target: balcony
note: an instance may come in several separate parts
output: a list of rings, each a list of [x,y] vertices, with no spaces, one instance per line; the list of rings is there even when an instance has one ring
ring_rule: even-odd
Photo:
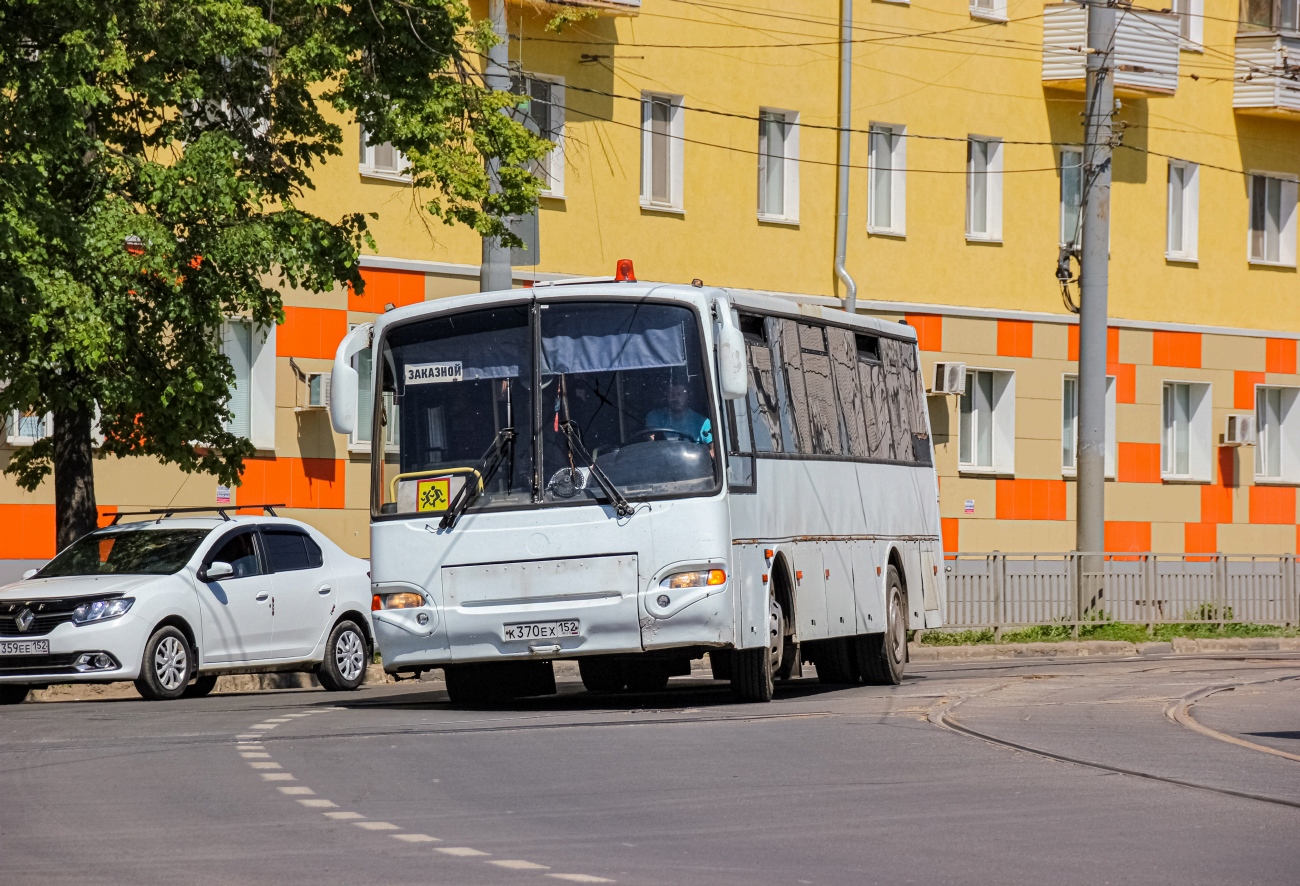
[[[604,13],[614,15],[638,15],[641,7],[641,0],[541,0],[545,6],[556,8],[563,7],[582,7],[591,8]],[[538,5],[536,0],[512,0],[516,2],[532,6]]]
[[[1235,78],[1233,102],[1234,110],[1241,114],[1290,117],[1300,113],[1300,34],[1245,32],[1237,35],[1235,55]]]
[[[1177,88],[1180,44],[1180,21],[1177,15],[1133,8],[1116,10],[1117,28],[1115,50],[1115,91],[1117,95],[1131,97],[1174,94]],[[1043,80],[1045,85],[1056,88],[1083,90],[1086,82],[1087,8],[1073,3],[1047,6],[1044,11],[1043,54]]]

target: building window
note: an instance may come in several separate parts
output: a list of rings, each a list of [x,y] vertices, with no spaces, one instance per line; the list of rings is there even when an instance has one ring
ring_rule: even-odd
[[[370,144],[367,131],[362,127],[360,131],[359,162],[359,171],[363,176],[401,181],[409,181],[407,170],[409,163],[406,157],[390,143]]]
[[[1083,156],[1081,151],[1072,149],[1063,149],[1060,154],[1060,245],[1065,246],[1077,246],[1081,244],[1082,182],[1082,166]]]
[[[349,440],[349,449],[357,451],[370,451],[373,431],[374,407],[373,355],[370,348],[365,348],[353,357],[353,365],[358,374],[358,390],[357,421]],[[399,438],[399,425],[394,392],[388,391],[382,394],[385,446],[388,451],[396,451]],[[350,329],[356,328],[355,323]]]
[[[966,387],[959,401],[959,467],[965,470],[1012,473],[1014,468],[1014,373],[994,370],[967,370]]]
[[[1197,260],[1199,174],[1197,165],[1180,161],[1170,161],[1168,167],[1167,242],[1166,258],[1177,261],[1193,261]]]
[[[46,437],[51,436],[53,420],[52,413],[43,414],[14,410],[10,413],[5,441],[12,446],[29,446]]]
[[[998,139],[971,137],[968,141],[966,235],[968,239],[1000,241],[1002,236],[1002,142]]]
[[[868,215],[868,230],[872,233],[901,236],[905,234],[905,127],[872,123],[869,136],[869,163],[870,169]]]
[[[683,160],[684,116],[680,96],[642,94],[642,173],[641,202],[646,208],[680,210],[683,205]]]
[[[1006,0],[970,0],[969,9],[972,17],[1002,21],[1006,20],[1007,14],[1007,7]]]
[[[1273,0],[1241,0],[1239,22],[1241,30],[1279,30],[1295,32],[1300,27],[1300,0],[1282,0],[1276,4]]]
[[[798,220],[799,210],[798,139],[798,115],[794,112],[764,109],[759,114],[758,213],[760,219],[791,222]]]
[[[1181,48],[1186,50],[1201,51],[1203,42],[1204,0],[1172,0],[1172,11],[1180,17],[1180,40]]]
[[[512,76],[512,92],[523,97],[518,108],[520,121],[533,133],[554,143],[556,148],[532,166],[532,172],[546,184],[541,195],[551,197],[562,197],[564,192],[564,87],[562,81],[529,74]]]
[[[1074,476],[1077,470],[1078,411],[1078,381],[1076,375],[1066,375],[1063,380],[1062,415],[1062,472],[1067,476]],[[1117,399],[1114,376],[1106,376],[1106,428],[1105,477],[1115,478],[1117,465],[1116,408]]]
[[[1295,215],[1297,196],[1297,184],[1296,180],[1261,174],[1250,175],[1250,216],[1249,257],[1251,262],[1263,264],[1296,266],[1296,242]]]
[[[223,324],[221,335],[221,352],[230,362],[235,375],[227,405],[230,415],[225,426],[228,432],[247,439],[259,450],[273,450],[275,445],[275,326],[263,331],[245,320],[233,319]]]
[[[1162,475],[1167,479],[1209,482],[1212,468],[1210,454],[1211,418],[1210,385],[1201,383],[1165,382],[1163,386]]]
[[[1256,417],[1257,435],[1255,457],[1255,474],[1260,481],[1300,482],[1300,448],[1296,447],[1300,439],[1300,410],[1295,409],[1300,388],[1267,387],[1259,386],[1256,390]]]

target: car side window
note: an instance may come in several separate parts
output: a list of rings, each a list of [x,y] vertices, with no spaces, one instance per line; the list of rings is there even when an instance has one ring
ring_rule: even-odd
[[[256,547],[255,532],[243,532],[220,544],[208,562],[220,561],[229,563],[233,570],[232,578],[255,576],[262,573]]]
[[[284,572],[323,567],[323,555],[318,545],[306,533],[290,530],[275,530],[263,529],[262,533],[272,572]]]

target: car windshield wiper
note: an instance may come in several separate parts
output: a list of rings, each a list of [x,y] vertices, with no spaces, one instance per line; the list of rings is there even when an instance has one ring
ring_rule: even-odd
[[[509,460],[513,468],[513,452],[516,433],[514,427],[505,427],[499,431],[480,461],[477,482],[469,480],[463,485],[441,519],[440,529],[452,529],[460,517],[477,498],[490,481],[503,462]]]
[[[587,451],[572,420],[559,422],[559,427],[566,437],[571,456],[576,454],[586,465],[615,509],[616,515],[630,517],[635,512],[632,506]]]

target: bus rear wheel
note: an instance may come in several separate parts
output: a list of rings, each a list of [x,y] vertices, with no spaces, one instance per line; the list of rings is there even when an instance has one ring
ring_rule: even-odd
[[[866,683],[877,685],[898,685],[902,680],[906,658],[906,623],[907,603],[898,572],[894,566],[887,568],[886,611],[887,625],[884,633],[864,635],[858,638],[857,648],[859,669]]]
[[[619,662],[607,659],[606,658],[580,658],[578,662],[581,679],[586,690],[590,692],[617,692],[622,690],[626,684],[622,667]]]
[[[760,648],[733,650],[731,654],[731,685],[733,696],[737,702],[770,702],[774,694],[774,678],[781,667],[785,641],[785,622],[783,610],[774,596],[769,596],[769,633],[766,646]]]

